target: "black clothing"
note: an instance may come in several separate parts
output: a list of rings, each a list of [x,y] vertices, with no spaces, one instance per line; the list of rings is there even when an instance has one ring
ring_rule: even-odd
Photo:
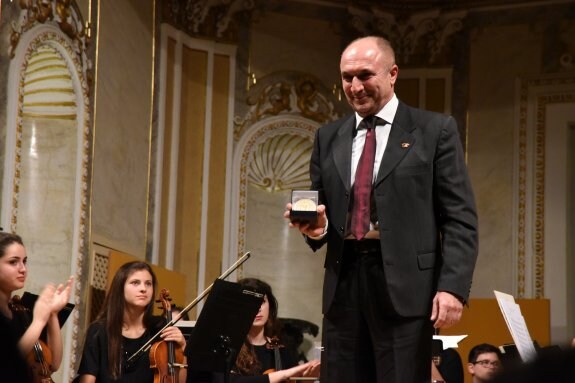
[[[108,338],[104,321],[99,321],[91,324],[87,333],[82,358],[78,372],[79,375],[89,374],[96,377],[96,383],[153,383],[154,377],[154,372],[150,367],[149,354],[144,352],[136,362],[131,366],[125,368],[119,379],[115,380],[111,378],[108,368]],[[143,335],[139,338],[133,339],[123,337],[123,344],[124,358],[127,359],[137,351],[153,336],[162,328],[165,322],[162,318],[158,318],[157,325],[150,329],[147,329]]]
[[[451,383],[464,383],[464,371],[462,362],[461,358],[456,350],[452,348],[447,348],[441,352],[440,357],[440,363],[437,367],[439,372],[446,382]]]
[[[29,368],[18,347],[18,341],[20,337],[14,330],[14,320],[10,320],[2,315],[0,313],[0,344],[3,344],[0,348],[0,376],[2,381],[10,382],[31,383],[32,379]]]
[[[429,382],[430,364],[414,363],[431,355],[432,323],[428,317],[404,317],[398,314],[391,301],[382,262],[381,250],[378,240],[367,239],[362,241],[344,240],[344,252],[339,281],[333,301],[329,309],[324,315],[322,344],[323,344],[321,377],[322,381],[333,382],[387,382],[396,383]],[[395,369],[396,365],[409,366],[409,368]],[[373,339],[377,339],[378,343],[374,344]],[[377,370],[370,366],[378,366]]]

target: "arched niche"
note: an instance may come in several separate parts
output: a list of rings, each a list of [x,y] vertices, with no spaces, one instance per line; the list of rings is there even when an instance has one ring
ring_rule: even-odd
[[[315,132],[319,127],[344,115],[348,109],[337,87],[327,87],[312,74],[290,71],[277,71],[260,78],[257,82],[248,86],[246,102],[236,107],[237,114],[234,119],[234,133],[235,141],[232,170],[232,189],[230,198],[229,231],[225,232],[228,239],[228,258],[224,260],[223,269],[227,269],[247,250],[253,255],[236,273],[235,278],[256,277],[270,283],[279,302],[279,317],[304,320],[320,326],[322,318],[321,302],[325,248],[313,254],[297,229],[290,229],[283,215],[286,203],[290,201],[292,189],[310,189],[309,166]],[[305,338],[300,350],[313,357],[312,344],[320,339]]]
[[[29,10],[23,9],[12,35],[13,43],[8,73],[5,148],[1,219],[4,230],[15,232],[23,237],[29,257],[26,290],[38,294],[45,284],[65,282],[71,274],[76,278],[70,300],[77,305],[63,329],[64,353],[62,367],[53,377],[57,381],[69,381],[75,372],[75,363],[82,347],[81,329],[85,318],[88,255],[89,211],[92,145],[90,126],[89,89],[86,76],[89,63],[86,58],[85,41],[78,43],[83,34],[68,29],[64,34],[63,25],[72,26],[54,18],[54,22],[31,23],[29,18],[23,17]],[[81,29],[83,24],[75,7],[56,10],[56,4],[52,1],[53,12],[74,11],[71,23]]]
[[[321,124],[299,116],[275,116],[257,122],[246,131],[238,143],[235,154],[233,174],[238,176],[234,178],[233,187],[234,199],[232,204],[234,227],[237,249],[230,251],[230,255],[251,251],[252,256],[239,271],[237,277],[255,277],[270,283],[280,304],[280,316],[306,320],[319,325],[321,321],[321,296],[323,276],[323,251],[312,255],[298,230],[289,228],[283,216],[284,207],[289,200],[293,189],[310,189],[309,162],[312,149],[314,132]]]

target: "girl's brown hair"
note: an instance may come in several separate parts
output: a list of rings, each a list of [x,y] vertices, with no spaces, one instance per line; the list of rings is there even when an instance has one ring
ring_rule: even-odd
[[[153,287],[152,297],[156,297],[156,286],[157,282],[156,277],[150,265],[144,262],[138,261],[133,261],[122,265],[115,274],[110,287],[103,304],[102,309],[98,316],[97,321],[102,321],[105,325],[108,338],[108,366],[111,377],[115,380],[121,376],[123,367],[122,362],[122,331],[125,303],[124,287],[127,280],[134,272],[142,270],[148,271],[152,277]],[[153,319],[154,299],[152,298],[146,307],[143,320],[143,325],[147,330],[153,327]]]
[[[245,278],[238,281],[241,286],[260,293],[266,295],[269,305],[269,312],[268,319],[264,327],[264,335],[268,338],[272,338],[279,335],[279,324],[277,320],[278,310],[278,303],[273,293],[270,285],[256,278]],[[254,348],[246,338],[241,348],[236,361],[236,368],[238,373],[242,375],[251,376],[256,375],[262,367],[255,354]]]

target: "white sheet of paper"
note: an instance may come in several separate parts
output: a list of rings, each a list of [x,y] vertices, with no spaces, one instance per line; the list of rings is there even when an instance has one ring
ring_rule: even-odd
[[[537,355],[535,348],[527,327],[526,323],[519,306],[511,295],[503,293],[498,291],[494,291],[497,300],[501,311],[503,315],[516,347],[522,360],[526,362],[534,359]]]
[[[177,327],[195,327],[196,323],[196,321],[189,321],[181,320],[175,323],[176,328]]]
[[[441,340],[443,344],[443,350],[447,349],[448,348],[458,348],[458,343],[467,337],[468,335],[449,336],[435,335],[434,334],[433,339],[440,340]]]

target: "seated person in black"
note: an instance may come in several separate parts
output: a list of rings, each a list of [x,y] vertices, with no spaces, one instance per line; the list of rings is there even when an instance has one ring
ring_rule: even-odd
[[[125,361],[135,353],[166,324],[164,318],[152,316],[156,286],[156,277],[149,265],[144,262],[136,261],[123,264],[116,273],[104,302],[103,307],[96,321],[91,324],[87,332],[82,358],[78,372],[79,376],[74,380],[83,383],[152,383],[154,379],[154,371],[150,366],[149,352],[144,353],[135,361],[129,365]],[[185,349],[186,343],[181,331],[176,326],[171,326],[162,331],[161,340],[177,342],[177,347]],[[179,371],[179,381],[183,383],[186,379],[186,370],[182,368]]]
[[[461,358],[456,350],[452,348],[446,348],[440,353],[439,362],[437,367],[445,382],[452,383],[464,383],[464,371],[462,362]]]
[[[292,377],[305,376],[319,377],[320,364],[318,360],[313,360],[303,364],[299,365],[286,348],[282,346],[278,336],[280,332],[277,324],[278,304],[270,286],[263,281],[253,278],[245,278],[238,281],[239,284],[254,291],[264,294],[264,300],[255,318],[243,345],[237,357],[235,365],[230,374],[230,383],[277,383],[285,381]],[[188,376],[188,383],[223,382],[223,374],[217,373],[212,375],[199,373]]]
[[[7,347],[16,341],[19,352],[15,354],[13,350],[5,351],[7,358],[2,358],[3,363],[2,372],[5,368],[17,375],[29,372],[22,369],[20,356],[26,356],[32,353],[38,343],[50,350],[50,364],[46,358],[46,364],[39,365],[32,359],[28,366],[30,373],[26,378],[11,379],[3,371],[0,375],[3,381],[25,382],[27,378],[37,379],[44,377],[48,380],[50,375],[58,369],[62,361],[63,350],[61,333],[57,314],[68,302],[73,281],[71,277],[65,285],[56,286],[49,284],[42,290],[34,305],[32,312],[22,306],[12,293],[23,288],[27,278],[28,270],[27,262],[28,258],[21,236],[0,231],[0,324],[2,330],[1,344]]]

